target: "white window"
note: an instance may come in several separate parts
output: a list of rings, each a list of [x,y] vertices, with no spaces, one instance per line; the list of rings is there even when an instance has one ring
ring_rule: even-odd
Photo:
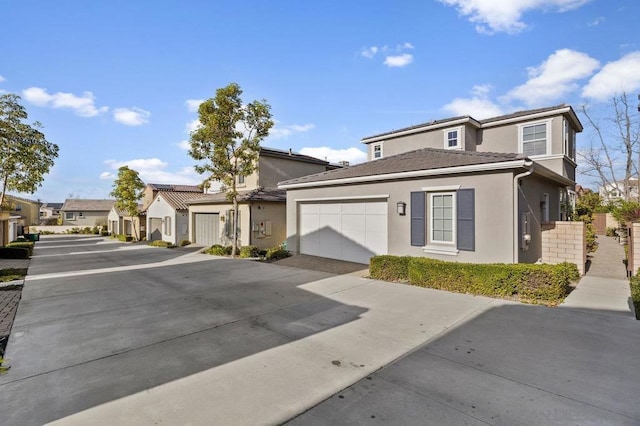
[[[165,216],[164,225],[164,234],[170,236],[171,234],[171,217],[169,216]]]
[[[448,192],[446,193],[433,193],[429,194],[429,201],[431,216],[430,226],[431,230],[430,235],[430,243],[443,244],[448,244],[453,245],[455,242],[455,192]]]
[[[373,145],[373,158],[376,159],[382,158],[383,154],[382,148],[382,144],[381,143]]]
[[[20,204],[16,204],[15,207],[15,211],[22,211],[22,205]]]
[[[564,155],[575,161],[576,139],[576,132],[573,130],[566,119],[563,120],[564,126]]]
[[[520,151],[526,156],[537,156],[550,154],[550,121],[546,121],[519,126],[520,136],[519,140],[520,144]]]
[[[241,175],[238,175],[238,184],[241,185],[245,183],[245,176]]]
[[[68,220],[74,220],[75,218],[74,213],[72,212],[65,212],[65,219]]]
[[[462,144],[460,139],[461,137],[461,128],[457,128],[455,129],[448,129],[444,130],[444,149],[458,149],[456,150],[462,149]]]

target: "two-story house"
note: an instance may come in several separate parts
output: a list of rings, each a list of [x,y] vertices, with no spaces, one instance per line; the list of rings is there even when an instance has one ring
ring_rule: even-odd
[[[221,244],[226,245],[231,243],[234,223],[238,223],[240,246],[253,245],[263,248],[273,247],[285,241],[286,233],[286,191],[277,187],[278,182],[307,175],[324,172],[341,167],[319,159],[294,152],[262,147],[259,154],[258,162],[255,172],[248,176],[237,176],[237,189],[239,193],[239,216],[237,222],[233,216],[233,206],[224,193],[208,194],[197,199],[187,200],[186,203],[189,207],[189,220],[190,240],[196,244],[205,245]]]
[[[67,199],[60,210],[63,221],[63,225],[78,227],[86,227],[103,226],[107,225],[108,215],[116,200],[102,199]]]
[[[39,211],[40,224],[44,225],[46,224],[55,225],[57,220],[60,216],[63,203],[51,203],[47,202],[42,204]]]
[[[368,147],[368,161],[348,168],[287,180],[278,187],[287,190],[287,240],[289,249],[295,252],[365,263],[374,255],[385,254],[421,256],[447,260],[483,263],[487,262],[530,263],[541,259],[541,222],[559,220],[575,186],[575,138],[582,126],[573,109],[566,104],[553,107],[524,111],[483,120],[463,116],[433,121],[364,138],[362,142]]]

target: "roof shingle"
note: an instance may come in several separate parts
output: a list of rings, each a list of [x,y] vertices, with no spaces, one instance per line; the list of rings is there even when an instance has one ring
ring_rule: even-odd
[[[239,191],[239,202],[257,201],[270,202],[286,202],[286,190],[274,188],[258,188],[250,191]],[[225,193],[221,192],[214,194],[206,194],[205,196],[194,199],[187,200],[187,204],[191,205],[194,204],[220,204],[229,203]]]
[[[110,211],[114,204],[115,204],[115,200],[95,199],[67,199],[61,209],[61,210],[66,211]]]

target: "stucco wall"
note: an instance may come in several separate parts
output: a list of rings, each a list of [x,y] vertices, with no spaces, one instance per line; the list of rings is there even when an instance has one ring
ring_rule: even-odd
[[[299,209],[296,200],[307,199],[375,196],[388,199],[388,254],[430,257],[450,261],[477,262],[513,262],[513,210],[512,172],[506,172],[491,174],[463,175],[455,177],[438,177],[354,185],[333,186],[309,189],[292,189],[287,191],[287,238],[288,248],[294,252],[299,250],[298,228],[297,217]],[[475,188],[475,238],[476,246],[475,251],[460,251],[457,256],[426,254],[421,247],[415,247],[410,245],[410,192],[423,190],[421,188],[454,185],[459,185],[463,188]],[[407,203],[407,215],[399,216],[396,211],[396,204],[401,201]]]
[[[149,232],[151,225],[151,218],[158,218],[162,219],[161,234],[161,239],[176,245],[183,239],[188,239],[188,216],[187,212],[176,212],[173,207],[166,202],[162,196],[158,196],[148,208],[147,210],[146,225],[145,229]],[[167,234],[165,228],[165,217],[170,216],[171,218],[170,234]],[[151,238],[148,234],[146,238]]]
[[[89,226],[91,227],[95,226],[99,223],[105,224],[108,219],[108,211],[83,211],[83,218],[78,217],[80,212],[65,211],[61,213],[63,218],[63,225],[78,227],[85,227]],[[67,219],[66,216],[67,213],[74,213],[75,219],[71,220]]]
[[[189,206],[188,219],[190,233],[189,238],[191,242],[195,240],[193,221],[195,213],[218,213],[220,222],[218,226],[219,233],[218,238],[221,245],[231,245],[231,240],[225,236],[225,221],[227,211],[233,209],[233,205],[231,203],[227,204],[201,204]],[[242,246],[250,245],[250,234],[249,230],[250,216],[249,206],[245,204],[239,204],[240,218],[240,227],[239,244]]]
[[[567,262],[576,264],[581,275],[585,274],[585,268],[587,259],[586,240],[586,225],[582,222],[578,222],[557,221],[555,222],[546,222],[542,224],[542,262],[545,263],[555,264]]]
[[[291,159],[281,158],[277,157],[261,156],[259,162],[258,181],[258,185],[267,188],[271,188],[276,187],[279,182],[308,175],[326,171],[326,166],[323,164],[316,164],[298,161]]]

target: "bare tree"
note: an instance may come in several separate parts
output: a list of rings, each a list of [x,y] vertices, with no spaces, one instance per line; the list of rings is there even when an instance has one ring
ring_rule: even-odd
[[[579,109],[586,118],[589,125],[594,130],[594,137],[591,141],[588,149],[577,154],[582,159],[581,172],[586,175],[596,178],[600,186],[617,190],[622,193],[625,201],[632,200],[632,179],[638,176],[638,164],[635,160],[640,133],[640,122],[634,108],[630,103],[627,95],[624,91],[621,95],[615,95],[611,101],[610,108],[612,115],[601,120],[594,117],[588,108],[584,105]],[[636,180],[636,196],[640,196],[638,185],[638,180]]]

